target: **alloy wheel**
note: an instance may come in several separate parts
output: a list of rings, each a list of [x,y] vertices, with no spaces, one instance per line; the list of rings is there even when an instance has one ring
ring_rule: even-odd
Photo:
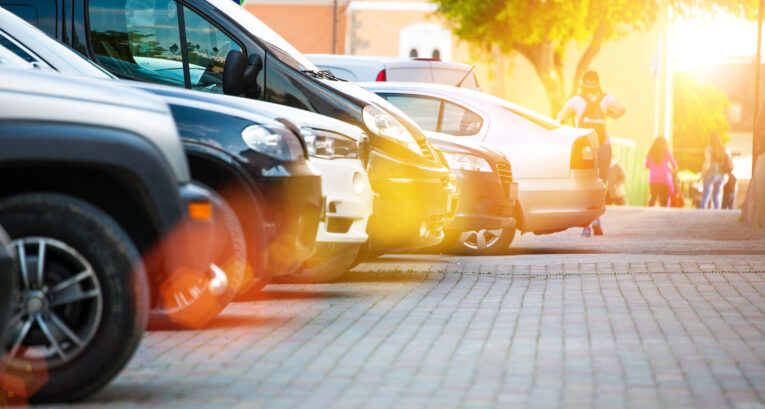
[[[103,294],[97,277],[90,263],[76,250],[61,241],[45,237],[30,237],[12,241],[18,259],[20,279],[19,287],[15,293],[13,312],[8,328],[8,356],[10,366],[43,365],[48,369],[56,368],[73,360],[85,350],[97,332],[103,309]]]
[[[479,230],[474,230],[462,232],[459,237],[459,240],[464,246],[473,250],[482,250],[492,248],[499,240],[503,232],[503,229],[495,229],[491,230],[487,229],[481,229]]]

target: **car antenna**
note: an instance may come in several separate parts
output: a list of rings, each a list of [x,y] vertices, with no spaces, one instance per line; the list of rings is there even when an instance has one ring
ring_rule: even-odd
[[[463,83],[474,69],[475,67],[475,65],[474,64],[461,80],[457,83],[456,87],[462,87],[462,85]]]

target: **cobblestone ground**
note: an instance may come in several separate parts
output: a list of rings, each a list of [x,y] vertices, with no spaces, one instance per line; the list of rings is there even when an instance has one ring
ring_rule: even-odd
[[[425,254],[388,256],[358,267],[345,281],[326,285],[269,285],[259,300],[231,305],[206,331],[149,332],[132,363],[115,381],[83,406],[239,407],[246,408],[601,408],[765,408],[765,232],[740,225],[737,213],[633,209],[610,209],[603,221],[607,236],[585,239],[576,230],[547,236],[522,236],[503,256],[472,258]]]

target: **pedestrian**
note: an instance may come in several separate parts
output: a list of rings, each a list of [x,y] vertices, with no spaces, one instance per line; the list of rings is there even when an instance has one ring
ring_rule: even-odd
[[[557,116],[557,120],[563,124],[573,118],[577,127],[582,128],[593,129],[597,134],[599,142],[598,155],[598,166],[600,178],[607,183],[612,153],[609,136],[606,130],[606,117],[618,118],[625,114],[626,109],[614,96],[607,94],[601,89],[598,72],[588,71],[583,75],[579,94],[568,100]],[[597,219],[584,229],[581,236],[590,237],[594,231],[594,235],[603,235],[601,220]]]
[[[649,181],[650,197],[648,205],[651,208],[656,202],[661,207],[668,207],[671,199],[675,193],[674,175],[677,170],[677,164],[669,149],[667,140],[662,136],[658,136],[653,142],[645,161],[645,167],[649,169]]]
[[[702,168],[701,177],[703,184],[702,197],[699,206],[700,209],[706,209],[711,199],[713,209],[720,209],[721,201],[722,187],[725,182],[725,177],[732,169],[732,161],[725,149],[721,137],[719,133],[714,132],[709,134],[709,145],[705,152],[705,160]]]
[[[736,199],[737,187],[737,179],[731,171],[727,176],[727,181],[723,187],[723,193],[722,208],[725,209],[732,210],[734,207]]]
[[[623,169],[615,159],[612,159],[608,175],[608,179],[606,195],[606,205],[617,205],[622,206],[626,205],[625,192],[626,175]]]

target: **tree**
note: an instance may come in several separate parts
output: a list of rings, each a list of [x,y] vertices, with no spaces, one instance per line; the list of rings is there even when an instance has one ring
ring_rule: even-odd
[[[603,43],[623,36],[631,30],[641,31],[649,29],[656,23],[660,10],[671,4],[677,15],[682,16],[710,12],[724,12],[753,19],[757,9],[757,0],[432,0],[438,5],[437,13],[448,21],[457,37],[477,46],[488,54],[494,45],[506,54],[517,52],[531,63],[544,87],[554,116],[568,98],[577,93],[577,88],[582,76],[600,50]],[[565,91],[564,64],[568,47],[574,43],[587,44],[584,52],[578,61],[570,93]]]
[[[700,172],[704,163],[705,149],[708,144],[708,135],[713,132],[719,133],[722,137],[724,143],[728,141],[729,124],[724,113],[730,106],[730,102],[725,94],[713,85],[703,85],[699,83],[689,74],[685,72],[676,72],[674,79],[674,89],[675,101],[673,115],[673,152],[680,169],[686,169],[696,172]]]

